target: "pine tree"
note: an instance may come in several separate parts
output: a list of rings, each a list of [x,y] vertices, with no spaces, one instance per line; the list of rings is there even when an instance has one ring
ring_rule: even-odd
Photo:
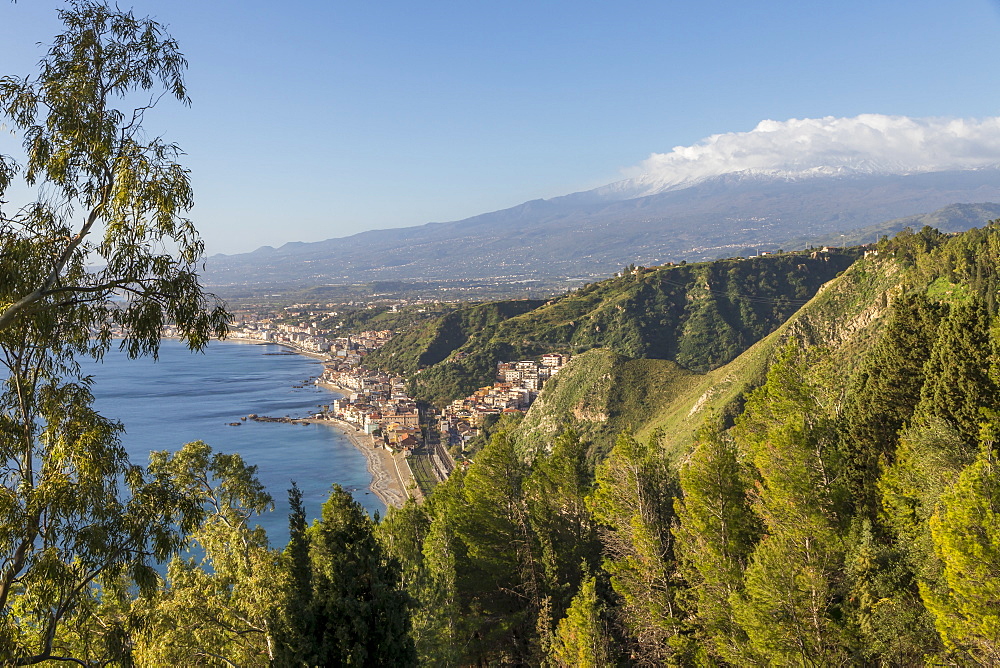
[[[858,637],[857,653],[867,661],[884,665],[915,665],[924,663],[924,658],[941,649],[932,622],[924,607],[904,552],[898,544],[872,529],[872,522],[867,518],[857,518],[845,538],[846,552],[844,572],[847,591],[845,605],[847,620]]]
[[[525,486],[530,523],[540,545],[540,559],[543,571],[543,595],[549,597],[553,615],[557,618],[563,615],[574,593],[579,587],[585,572],[596,568],[599,560],[600,548],[593,519],[584,501],[592,486],[591,475],[586,464],[587,445],[575,431],[567,430],[556,437],[549,452],[543,452],[533,461],[532,470]]]
[[[610,638],[606,626],[604,605],[597,596],[596,587],[596,578],[592,576],[583,581],[579,591],[573,599],[565,617],[558,623],[550,655],[550,661],[556,666],[568,668],[603,668],[612,664],[612,654]]]
[[[937,581],[940,576],[940,565],[935,556],[928,522],[941,496],[975,456],[953,425],[940,418],[924,418],[902,432],[895,462],[885,470],[878,483],[885,521],[895,536],[915,576],[922,581]]]
[[[414,613],[415,642],[422,665],[432,665],[444,668],[461,665],[463,656],[462,647],[468,630],[462,620],[460,583],[458,575],[459,552],[461,547],[447,521],[440,518],[431,523],[423,548],[425,568],[424,576],[415,590],[421,607]]]
[[[284,569],[287,580],[280,607],[275,611],[278,652],[285,665],[301,664],[307,660],[309,646],[306,640],[307,635],[314,627],[310,602],[312,597],[312,570],[309,557],[309,543],[307,532],[306,512],[303,504],[301,491],[294,482],[288,492],[290,509],[289,516],[289,542],[284,551]]]
[[[839,608],[838,574],[843,565],[843,545],[838,531],[841,521],[834,433],[821,387],[809,381],[811,358],[798,354],[792,341],[769,371],[766,384],[752,393],[735,430],[737,443],[749,453],[759,477],[753,507],[765,530],[746,570],[744,591],[733,599],[734,616],[749,638],[749,649],[763,662],[778,664],[829,665],[843,662],[848,656],[848,643]]]
[[[881,474],[882,462],[893,462],[898,441],[898,433],[910,419],[920,398],[925,379],[924,368],[930,356],[944,308],[922,296],[901,296],[893,305],[885,330],[851,378],[839,423],[841,427],[840,448],[842,453],[846,488],[856,510],[873,520],[877,517],[879,506],[875,483]]]
[[[473,632],[476,641],[469,646],[469,659],[508,662],[530,661],[533,653],[532,640],[544,596],[539,544],[530,521],[525,488],[529,468],[518,452],[508,432],[498,431],[479,454],[465,476],[461,494],[462,506],[449,509],[455,533],[467,550],[467,575],[464,579],[470,610],[478,627]]]
[[[458,469],[445,481],[436,487],[433,494],[422,504],[409,502],[401,508],[391,509],[376,529],[376,536],[385,550],[401,562],[401,584],[414,601],[411,631],[420,665],[459,666],[467,653],[469,642],[478,627],[478,616],[466,606],[473,590],[466,582],[470,569],[465,546],[454,530],[455,519],[466,507],[462,490],[464,483],[464,469]]]
[[[597,468],[595,490],[587,500],[597,521],[605,556],[602,567],[609,575],[612,588],[621,600],[615,612],[618,622],[635,647],[634,653],[645,663],[668,663],[680,660],[692,651],[688,636],[690,630],[686,623],[688,613],[680,598],[684,585],[675,561],[673,539],[669,529],[673,516],[672,498],[676,492],[676,482],[656,442],[644,444],[622,434],[606,459]]]
[[[1000,408],[1000,389],[990,376],[988,358],[991,350],[990,319],[985,303],[973,297],[969,302],[954,305],[947,317],[942,320],[932,352],[924,373],[926,379],[921,392],[921,400],[916,410],[920,416],[941,418],[952,424],[971,448],[978,442],[980,423],[984,421],[983,409],[994,410]]]
[[[750,659],[745,652],[747,637],[734,619],[731,602],[742,589],[744,572],[761,532],[760,522],[751,510],[748,494],[752,482],[744,466],[740,464],[732,439],[707,426],[699,431],[695,448],[680,470],[680,485],[683,497],[675,501],[677,520],[672,530],[676,540],[676,553],[682,571],[694,594],[699,635],[709,653],[733,664],[745,663]]]
[[[920,590],[946,648],[979,665],[995,665],[1000,663],[1000,459],[991,439],[983,444],[975,461],[962,471],[954,485],[944,492],[929,523],[936,555],[943,565],[944,586],[939,588],[924,584]]]
[[[364,510],[346,491],[336,486],[323,506],[321,518],[305,531],[309,547],[309,590],[300,612],[287,618],[290,626],[276,650],[276,662],[286,664],[362,666],[373,665],[407,666],[416,664],[416,654],[410,634],[410,597],[399,588],[399,564],[385,556],[373,533],[373,523]],[[298,587],[304,577],[293,560],[293,587]],[[294,542],[289,551],[293,559],[301,552]],[[293,527],[299,524],[293,514]]]

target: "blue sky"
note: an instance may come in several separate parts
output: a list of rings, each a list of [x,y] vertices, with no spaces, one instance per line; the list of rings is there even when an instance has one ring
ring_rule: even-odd
[[[364,230],[454,220],[538,198],[555,196],[615,181],[652,154],[694,144],[713,134],[750,131],[762,120],[853,116],[868,113],[924,117],[984,118],[1000,115],[1000,5],[991,0],[841,2],[620,1],[396,2],[175,0],[137,1],[130,6],[167,24],[189,59],[190,109],[166,103],[146,120],[149,129],[181,144],[193,173],[197,204],[192,214],[211,253],[248,251],[260,246],[344,236]],[[54,2],[22,0],[0,4],[0,73],[29,74],[42,53],[39,47],[59,31]]]

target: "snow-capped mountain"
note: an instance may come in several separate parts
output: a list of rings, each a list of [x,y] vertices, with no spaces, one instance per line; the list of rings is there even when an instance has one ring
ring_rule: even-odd
[[[679,146],[666,153],[655,153],[638,165],[628,170],[630,177],[595,190],[599,195],[609,201],[649,196],[689,187],[715,177],[728,175],[741,179],[773,179],[796,180],[821,177],[908,175],[926,173],[1000,167],[1000,118],[968,119],[914,118],[873,114],[848,118],[792,119],[784,122],[762,121],[753,130],[713,135],[691,146]]]
[[[496,277],[604,276],[629,263],[655,265],[670,261],[712,259],[794,244],[960,204],[1000,202],[1000,119],[915,119],[893,116],[866,115],[853,118],[794,119],[786,122],[765,121],[749,132],[714,135],[697,144],[650,156],[622,180],[599,188],[521,205],[455,222],[370,232],[314,243],[292,243],[247,254],[211,257],[204,279],[213,285],[356,283],[380,279],[440,279]],[[939,227],[968,229],[1000,215],[1000,206],[952,207],[931,220]]]

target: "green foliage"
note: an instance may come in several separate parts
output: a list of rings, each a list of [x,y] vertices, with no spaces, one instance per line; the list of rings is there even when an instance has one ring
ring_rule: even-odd
[[[913,570],[921,580],[936,581],[939,576],[939,564],[934,558],[928,522],[942,494],[971,460],[972,454],[954,428],[940,419],[928,419],[910,427],[902,434],[895,463],[886,469],[878,484],[881,493],[886,522],[893,529]]]
[[[481,330],[496,327],[500,322],[538,307],[545,302],[534,300],[512,300],[465,305],[426,324],[395,338],[370,357],[369,362],[402,375],[410,375],[419,370],[442,362],[454,351],[459,349]]]
[[[542,452],[536,457],[525,485],[530,523],[540,548],[539,560],[543,568],[544,588],[550,610],[554,616],[562,615],[585,575],[597,567],[600,551],[595,524],[585,504],[585,497],[591,492],[592,480],[586,457],[587,445],[576,432],[567,429],[555,439],[549,451]]]
[[[322,517],[302,534],[302,517],[293,504],[292,541],[288,552],[292,577],[283,625],[275,650],[275,660],[282,665],[338,665],[351,666],[374,665],[416,665],[416,653],[410,636],[409,597],[399,587],[399,563],[384,553],[373,532],[373,523],[364,510],[347,492],[336,486],[322,509]],[[303,564],[302,540],[308,544],[308,565]]]
[[[676,482],[659,452],[657,441],[645,444],[623,435],[605,460],[597,467],[595,491],[587,499],[599,528],[605,556],[602,567],[609,575],[612,587],[621,601],[615,611],[617,619],[636,649],[647,661],[661,664],[681,661],[693,651],[687,621],[689,612],[684,606],[681,595],[683,583],[674,560],[674,547],[670,527],[673,517],[672,498],[676,490]]]
[[[583,500],[590,487],[589,469],[585,462],[586,444],[571,431],[559,436],[550,451],[538,452],[530,464],[516,449],[507,432],[500,429],[478,455],[467,473],[458,471],[438,487],[423,506],[392,510],[378,530],[381,542],[401,558],[403,578],[409,593],[419,602],[413,617],[413,635],[421,663],[429,665],[460,665],[478,662],[539,664],[547,654],[547,644],[554,631],[554,621],[562,617],[586,574],[596,567],[600,555],[594,524]]]
[[[400,331],[414,328],[425,322],[443,316],[456,307],[450,304],[427,304],[391,307],[386,305],[377,304],[373,306],[363,305],[356,306],[344,305],[337,305],[337,315],[332,315],[320,321],[322,327],[336,329],[343,335],[369,330],[385,330]],[[299,295],[298,302],[324,299],[319,295],[307,294]]]
[[[596,578],[591,576],[582,583],[579,593],[574,597],[565,617],[559,623],[556,631],[550,659],[553,664],[562,668],[601,668],[612,664],[611,640],[606,628],[605,607],[596,594]]]
[[[157,473],[148,474],[131,464],[119,440],[122,426],[95,413],[89,378],[82,378],[75,360],[79,354],[99,358],[111,345],[112,331],[122,331],[121,347],[130,355],[156,354],[162,326],[172,321],[192,348],[203,347],[211,335],[225,335],[228,319],[225,310],[202,291],[195,273],[203,246],[185,213],[193,204],[188,172],[176,161],[181,151],[143,126],[157,99],[165,94],[185,103],[184,59],[161,25],[98,2],[76,0],[57,12],[65,28],[42,58],[37,77],[0,77],[0,121],[23,139],[25,163],[0,156],[0,202],[27,191],[36,198],[0,210],[0,361],[4,367],[0,404],[0,460],[3,464],[0,542],[0,654],[5,662],[28,664],[52,659],[130,662],[128,637],[139,623],[128,609],[130,586],[148,597],[159,585],[153,565],[170,557],[198,525],[204,512],[198,499]],[[148,95],[151,102],[133,111],[128,102]]]
[[[921,390],[921,400],[916,410],[919,415],[938,417],[952,424],[967,443],[972,444],[977,442],[984,410],[995,410],[1000,407],[998,399],[1000,389],[989,374],[991,345],[990,334],[990,320],[985,302],[977,299],[969,303],[955,304],[941,322],[933,349],[925,369],[926,381]]]
[[[460,623],[461,615],[458,570],[458,541],[446,523],[439,521],[432,524],[424,544],[424,556],[427,576],[422,589],[420,616],[414,625],[418,627],[417,643],[422,663],[426,665],[460,666],[461,654],[459,649],[464,625]]]
[[[487,351],[481,351],[462,358],[443,362],[417,372],[410,380],[408,387],[409,394],[418,399],[441,407],[455,399],[467,396],[480,387],[494,384],[496,372],[496,363],[492,360],[499,355]]]
[[[989,532],[975,523],[991,512],[988,486],[965,488],[980,426],[995,414],[996,340],[988,297],[995,227],[963,239],[924,230],[881,245],[879,256],[857,263],[791,320],[730,365],[700,376],[667,360],[631,359],[612,350],[589,350],[553,379],[514,434],[493,439],[468,472],[434,491],[424,518],[415,514],[406,535],[423,537],[419,557],[412,541],[401,541],[415,566],[411,588],[420,600],[421,659],[428,663],[602,663],[857,664],[912,665],[930,661],[990,662],[986,637],[995,601],[972,583],[989,578]],[[724,331],[725,314],[711,281],[692,285],[689,301],[703,300],[690,314],[690,350],[717,350],[732,334]],[[677,452],[678,428],[704,418],[703,406],[734,410],[735,428],[722,418],[700,432],[690,453]],[[545,312],[555,330],[549,341],[577,335],[557,325],[575,303],[555,301],[544,308],[503,321],[496,329],[512,331]],[[598,443],[635,425],[650,432],[657,424],[670,426],[669,449],[623,436],[605,458]],[[599,312],[610,283],[579,291],[583,314]],[[942,277],[968,295],[941,305],[926,288]],[[630,273],[613,280],[618,289],[637,285],[657,272]],[[698,322],[721,331],[720,340],[697,343]],[[641,338],[622,337],[615,345],[640,346]],[[598,461],[592,484],[583,460]],[[738,401],[738,392],[756,383],[761,386]],[[623,324],[633,316],[612,306]]]
[[[811,380],[816,359],[797,355],[791,344],[769,372],[767,383],[752,394],[735,430],[737,439],[750,455],[758,476],[753,507],[765,530],[746,570],[744,591],[732,601],[736,618],[748,637],[750,650],[767,663],[828,665],[844,661],[847,656],[847,639],[838,608],[838,574],[843,566],[843,544],[838,530],[843,522],[830,407],[820,384]]]
[[[732,602],[742,593],[744,572],[761,533],[760,522],[751,510],[749,494],[752,477],[745,464],[740,463],[733,439],[706,426],[699,434],[695,448],[680,470],[680,486],[683,497],[675,501],[677,520],[671,528],[676,540],[675,548],[681,571],[694,596],[699,637],[708,653],[735,665],[752,661],[745,649],[748,638],[733,616]]]
[[[594,349],[578,356],[547,383],[545,389],[514,433],[521,448],[530,452],[541,443],[548,443],[568,424],[591,443],[587,458],[592,462],[600,461],[614,444],[619,434],[634,431],[649,423],[678,397],[687,395],[699,377],[668,360],[628,359],[604,349]]]
[[[142,139],[139,122],[107,101],[157,87],[184,101],[182,57],[157,24],[83,0],[61,13],[68,30],[49,51],[39,79],[0,79],[0,107],[29,150],[22,175],[49,195],[1,219],[0,344],[8,373],[0,400],[0,447],[8,473],[0,492],[0,657],[11,664],[61,660],[103,665],[379,665],[840,664],[997,663],[999,551],[995,424],[1000,409],[1000,330],[996,325],[1000,224],[954,236],[928,228],[879,243],[879,256],[854,263],[860,251],[772,256],[646,270],[630,266],[621,275],[545,303],[523,300],[441,307],[434,315],[366,309],[340,315],[342,328],[413,326],[369,359],[409,378],[417,396],[440,405],[492,381],[496,362],[560,351],[575,354],[520,424],[499,420],[470,465],[433,490],[424,505],[409,503],[376,526],[348,494],[336,487],[311,528],[296,487],[291,489],[290,543],[280,554],[247,521],[271,503],[250,465],[194,442],[175,455],[156,453],[146,472],[129,464],[118,439],[122,426],[94,413],[88,379],[79,377],[75,355],[102,355],[117,324],[129,354],[155,353],[161,324],[172,319],[194,348],[226,328],[227,315],[202,294],[192,270],[202,249],[187,219],[191,191],[175,146]],[[164,587],[153,568],[189,544],[194,554],[172,560]],[[0,157],[0,195],[19,172],[12,160]],[[711,409],[723,413],[698,433],[691,451],[680,450]]]
[[[93,351],[106,350],[114,326],[127,333],[123,345],[132,354],[155,353],[161,328],[169,319],[194,346],[203,346],[211,332],[224,333],[228,317],[219,305],[212,311],[194,273],[204,248],[191,222],[182,216],[193,204],[188,172],[177,162],[179,147],[148,137],[141,124],[155,102],[134,111],[124,105],[138,93],[157,100],[158,90],[188,104],[182,73],[187,63],[160,24],[89,0],[77,0],[58,13],[67,30],[55,38],[36,78],[0,77],[0,113],[22,136],[27,162],[17,169],[28,187],[37,186],[39,197],[0,219],[0,255],[6,259],[0,272],[0,329],[7,347],[23,336],[46,336],[57,325],[71,346],[45,342],[57,350],[88,348],[86,339],[92,329],[98,333]]]
[[[851,379],[840,420],[842,434],[840,445],[843,456],[846,487],[855,507],[873,519],[876,515],[879,504],[875,484],[880,475],[882,462],[891,462],[895,456],[898,434],[915,410],[925,379],[924,368],[931,355],[943,310],[940,306],[920,295],[901,296],[892,306],[885,329],[880,338],[866,355]]]
[[[971,292],[969,288],[962,284],[953,283],[944,277],[937,277],[927,288],[926,293],[927,297],[935,301],[960,303],[968,301],[971,297]]]
[[[538,541],[530,523],[525,485],[529,472],[528,466],[520,457],[507,433],[499,431],[481,452],[465,477],[463,491],[465,511],[451,515],[456,534],[466,547],[470,572],[480,585],[471,591],[480,625],[478,632],[483,652],[506,657],[508,661],[526,660],[533,650],[526,644],[541,607],[544,594]]]
[[[855,521],[846,537],[845,582],[847,590],[845,609],[847,620],[857,637],[856,650],[867,662],[885,665],[918,665],[941,648],[929,614],[924,607],[906,560],[906,555],[899,545],[882,535],[883,531],[868,518]]]
[[[994,444],[991,439],[985,443],[975,461],[963,470],[954,484],[942,496],[935,512],[929,522],[936,556],[943,565],[944,588],[938,589],[925,585],[920,589],[946,648],[979,665],[991,665],[1000,662],[1000,473]]]
[[[212,454],[210,447],[201,441],[187,444],[175,454],[155,452],[149,470],[159,477],[168,479],[206,509],[205,519],[188,536],[197,559],[176,557],[169,564],[165,586],[155,596],[135,602],[144,617],[143,632],[135,634],[135,657],[140,665],[268,665],[273,659],[273,602],[280,597],[286,578],[277,553],[269,548],[267,537],[261,527],[248,527],[248,519],[274,506],[256,477],[256,467],[246,465],[239,455]]]
[[[818,291],[819,287],[855,261],[856,252],[814,258],[802,253],[643,270],[633,269],[621,276],[596,283],[548,302],[501,302],[467,306],[396,339],[370,358],[373,365],[412,377],[414,396],[441,405],[492,382],[497,361],[532,358],[549,351],[576,353],[603,347],[626,357],[674,360],[687,370],[702,371],[723,365],[777,327]]]

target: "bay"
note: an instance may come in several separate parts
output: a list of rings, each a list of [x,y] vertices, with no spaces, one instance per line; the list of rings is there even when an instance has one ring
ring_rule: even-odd
[[[331,426],[240,421],[249,414],[276,417],[306,417],[339,396],[312,383],[323,370],[320,361],[294,354],[279,345],[213,341],[203,353],[191,353],[179,340],[163,340],[158,361],[147,358],[132,360],[117,350],[110,351],[101,363],[86,361],[83,372],[94,376],[95,407],[103,416],[121,421],[125,429],[122,440],[134,464],[146,465],[152,450],[178,450],[188,441],[203,440],[216,452],[239,453],[247,463],[258,466],[258,477],[275,500],[275,510],[255,519],[266,530],[272,546],[282,548],[287,541],[287,491],[293,479],[302,491],[308,517],[316,518],[334,483],[340,484],[371,514],[385,515],[386,507],[370,489],[371,479],[366,459],[339,430]]]

